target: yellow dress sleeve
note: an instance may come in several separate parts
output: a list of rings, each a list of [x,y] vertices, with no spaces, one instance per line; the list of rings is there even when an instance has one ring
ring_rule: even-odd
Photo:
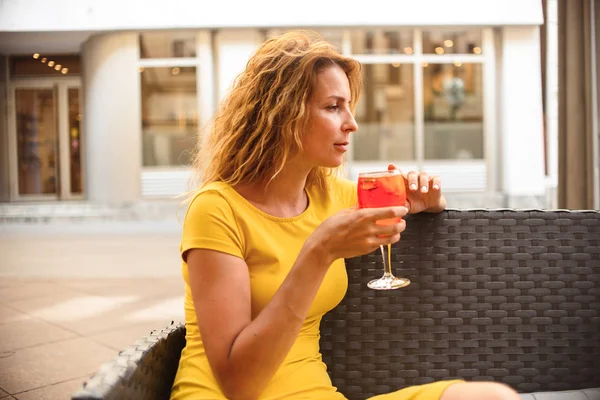
[[[192,200],[187,210],[183,225],[180,252],[185,262],[185,252],[194,248],[215,250],[244,259],[244,244],[236,220],[235,215],[228,201],[215,189],[198,192]]]

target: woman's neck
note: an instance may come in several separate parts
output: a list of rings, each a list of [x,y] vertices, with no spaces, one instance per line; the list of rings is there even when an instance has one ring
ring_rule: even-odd
[[[304,173],[293,172],[284,170],[271,181],[258,184],[242,184],[234,186],[236,191],[260,210],[276,217],[285,218],[289,218],[297,216],[304,212],[308,206],[308,198],[305,189],[308,174]]]

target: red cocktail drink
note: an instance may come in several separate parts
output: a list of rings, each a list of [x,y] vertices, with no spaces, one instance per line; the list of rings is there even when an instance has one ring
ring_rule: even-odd
[[[406,191],[404,182],[404,178],[398,170],[364,173],[359,173],[358,184],[358,202],[360,208],[376,208],[394,206],[406,206]],[[377,290],[388,290],[401,288],[410,285],[410,280],[406,278],[399,278],[394,276],[391,271],[391,245],[387,244],[387,257],[384,246],[380,246],[384,265],[384,275],[379,279],[373,280],[368,283],[368,287]],[[391,225],[399,223],[402,217],[380,220],[375,222],[380,225]]]
[[[366,173],[360,174],[358,181],[358,202],[360,208],[375,208],[393,206],[406,206],[406,195],[404,183],[404,179],[399,172],[390,171],[381,173]],[[399,222],[402,218],[392,218],[376,222],[379,224],[384,225],[391,225]]]

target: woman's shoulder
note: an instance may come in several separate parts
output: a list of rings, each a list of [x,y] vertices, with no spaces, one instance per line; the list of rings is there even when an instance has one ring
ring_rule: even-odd
[[[191,192],[188,197],[187,214],[193,214],[211,212],[211,210],[230,210],[235,204],[235,196],[232,196],[233,187],[223,182],[211,182]]]
[[[198,188],[191,192],[189,197],[190,201],[190,204],[198,199],[206,200],[207,199],[213,199],[218,201],[218,199],[228,200],[232,197],[233,188],[225,182],[217,181],[208,183]]]
[[[182,233],[181,251],[183,252],[192,248],[205,248],[220,251],[241,257],[242,240],[238,228],[235,209],[235,204],[231,203],[228,197],[229,185],[216,182],[202,186],[190,194],[183,222]]]

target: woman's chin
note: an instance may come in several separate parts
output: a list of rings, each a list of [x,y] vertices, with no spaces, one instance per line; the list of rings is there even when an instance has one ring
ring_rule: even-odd
[[[344,156],[342,155],[336,156],[338,155],[335,155],[330,157],[317,159],[313,160],[315,161],[313,165],[314,167],[329,168],[337,168],[341,166],[343,164],[344,160]]]
[[[340,167],[343,163],[345,158],[345,154],[335,154],[335,156],[329,159],[327,164],[326,167],[329,168],[336,168]]]
[[[322,165],[321,166],[325,168],[336,168],[340,167],[343,163],[343,159],[341,160],[331,161]]]

